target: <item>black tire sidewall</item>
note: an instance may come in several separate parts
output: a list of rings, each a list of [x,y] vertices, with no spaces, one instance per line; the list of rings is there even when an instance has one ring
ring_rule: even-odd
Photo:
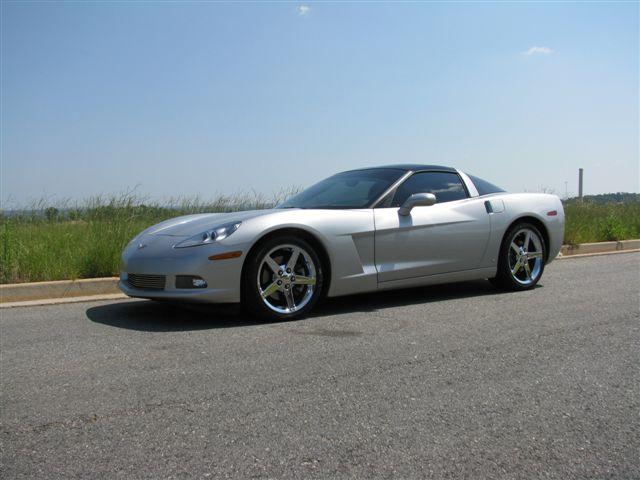
[[[289,235],[284,235],[271,238],[261,243],[251,254],[243,271],[242,286],[242,307],[253,315],[264,320],[288,320],[301,317],[309,313],[317,303],[323,292],[324,282],[324,269],[315,248],[303,239]],[[301,309],[289,314],[282,314],[269,309],[263,301],[259,293],[256,280],[261,261],[268,252],[277,247],[284,244],[298,246],[306,251],[314,264],[316,272],[316,283],[313,295],[310,301]]]

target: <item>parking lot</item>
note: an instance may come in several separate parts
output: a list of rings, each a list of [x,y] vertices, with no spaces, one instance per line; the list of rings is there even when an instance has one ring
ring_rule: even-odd
[[[311,318],[285,323],[262,324],[225,310],[204,308],[186,309],[145,301],[129,300],[1,310],[2,384],[2,469],[4,478],[301,478],[640,478],[640,253],[560,260],[549,266],[538,288],[524,293],[498,293],[485,281],[327,300]]]

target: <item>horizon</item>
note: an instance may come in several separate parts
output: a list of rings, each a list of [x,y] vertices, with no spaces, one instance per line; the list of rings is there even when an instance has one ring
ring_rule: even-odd
[[[134,196],[129,199],[134,201],[123,208],[136,208],[140,207],[175,210],[187,209],[207,213],[206,207],[231,208],[231,211],[238,211],[236,207],[241,206],[264,206],[264,208],[273,208],[285,200],[286,196],[257,195],[251,198],[246,192],[236,195],[206,198],[178,198],[152,199],[146,196]],[[0,213],[9,217],[24,214],[36,214],[43,217],[50,208],[56,209],[56,214],[64,214],[76,211],[83,212],[123,201],[114,195],[109,197],[99,196],[82,199],[61,199],[57,202],[47,203],[42,199],[30,205],[25,205],[7,209],[0,209]],[[627,203],[640,201],[640,193],[632,192],[611,192],[598,194],[588,194],[583,196],[584,204],[603,205],[617,203]],[[579,201],[579,196],[564,197],[560,196],[561,201],[566,204]],[[630,199],[616,201],[612,199],[602,201],[604,197],[612,197],[614,196],[634,196]]]
[[[268,196],[283,188],[308,186],[341,170],[397,163],[434,163],[454,166],[512,191],[552,191],[561,197],[577,195],[578,167],[585,170],[584,195],[640,191],[638,96],[638,4],[507,4],[321,3],[311,2],[211,4],[147,2],[127,4],[91,3],[2,2],[1,7],[1,207],[5,209],[43,199],[76,201],[133,190],[158,201],[171,197],[204,197],[254,191]]]

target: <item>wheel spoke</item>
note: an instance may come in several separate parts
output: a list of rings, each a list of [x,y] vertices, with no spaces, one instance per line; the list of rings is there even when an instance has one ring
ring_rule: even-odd
[[[298,275],[297,276],[296,274],[295,279],[292,283],[296,285],[315,285],[316,283],[316,278],[314,277],[310,277]]]
[[[280,287],[278,286],[277,282],[273,282],[263,290],[262,289],[261,295],[263,299],[266,298],[270,296],[274,293],[279,290]]]
[[[542,252],[528,252],[528,257],[532,259],[540,258],[544,257],[543,256]]]
[[[523,247],[525,251],[528,251],[531,237],[531,232],[527,230],[525,236]]]
[[[291,288],[284,290],[284,294],[287,304],[288,309],[290,310],[294,310],[296,306],[295,305],[295,301],[292,290]]]
[[[271,270],[276,274],[281,270],[281,266],[270,256],[268,254],[265,258],[265,261]]]
[[[518,253],[519,255],[520,251],[518,245],[514,242],[511,243],[511,247],[517,255]]]
[[[527,280],[530,281],[531,279],[531,270],[529,265],[528,262],[525,261],[524,266],[524,268],[526,275]]]
[[[299,255],[300,253],[300,249],[298,248],[293,248],[291,255],[286,265],[287,269],[289,269],[293,270],[298,260]]]
[[[521,264],[520,260],[518,260],[514,266],[512,270],[512,274],[515,276],[516,274],[520,269],[522,265]]]

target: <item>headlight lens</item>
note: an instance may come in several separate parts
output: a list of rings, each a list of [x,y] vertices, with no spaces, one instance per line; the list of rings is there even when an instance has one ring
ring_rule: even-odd
[[[174,248],[185,248],[209,244],[226,238],[238,229],[242,222],[234,222],[218,226],[193,236],[175,245]]]

